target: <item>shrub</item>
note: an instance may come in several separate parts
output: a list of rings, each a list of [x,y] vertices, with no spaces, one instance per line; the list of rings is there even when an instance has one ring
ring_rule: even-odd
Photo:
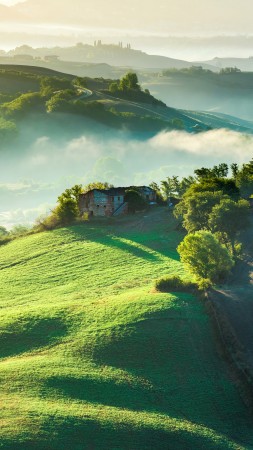
[[[170,291],[178,292],[176,291],[185,292],[193,292],[197,290],[198,289],[197,284],[184,280],[177,276],[168,276],[157,280],[155,284],[155,287],[158,291],[163,292],[172,292]]]

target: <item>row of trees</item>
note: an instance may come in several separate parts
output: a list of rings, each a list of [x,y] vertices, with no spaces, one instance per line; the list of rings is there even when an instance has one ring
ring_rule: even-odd
[[[253,160],[251,162],[240,167],[236,164],[232,164],[230,168],[227,164],[221,164],[212,168],[203,168],[195,170],[194,176],[180,180],[175,176],[161,182],[160,186],[152,182],[152,187],[156,189],[160,198],[166,199],[170,202],[177,197],[179,201],[174,210],[174,214],[188,234],[178,248],[182,260],[191,272],[196,276],[199,283],[204,287],[224,280],[232,268],[241,249],[240,234],[248,227],[250,220],[249,203],[245,197],[253,193]]]

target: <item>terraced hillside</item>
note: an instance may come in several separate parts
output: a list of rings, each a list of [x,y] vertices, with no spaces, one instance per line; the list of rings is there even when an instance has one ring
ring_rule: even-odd
[[[1,360],[0,365],[1,395],[0,448],[8,450],[117,449],[141,450],[172,449],[253,449],[252,422],[222,362],[217,355],[209,319],[201,302],[189,294],[160,294],[153,291],[153,279],[169,273],[184,274],[175,249],[182,236],[174,228],[173,219],[166,210],[159,208],[148,214],[106,221],[97,221],[20,239],[0,249]]]

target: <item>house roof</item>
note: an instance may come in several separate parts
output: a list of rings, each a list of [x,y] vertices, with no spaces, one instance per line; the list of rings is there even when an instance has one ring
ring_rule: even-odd
[[[126,191],[127,190],[132,189],[136,189],[148,190],[152,192],[156,192],[153,189],[147,186],[129,186],[125,187],[121,187],[106,189],[93,189],[83,194],[80,195],[83,196],[84,196],[93,192],[97,191],[101,193],[104,193],[105,195],[112,196],[124,195]]]

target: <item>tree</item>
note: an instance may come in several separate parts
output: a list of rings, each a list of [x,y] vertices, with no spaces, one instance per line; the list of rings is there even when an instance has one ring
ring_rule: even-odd
[[[12,228],[10,233],[11,235],[20,236],[24,235],[29,232],[30,229],[31,228],[25,225],[19,224],[17,225],[16,225]]]
[[[114,82],[110,84],[109,87],[109,91],[113,94],[117,93],[117,92],[119,88],[119,84],[116,82]]]
[[[155,182],[151,182],[149,186],[152,189],[156,192],[156,195],[157,203],[161,205],[165,205],[166,204],[160,188],[158,184]]]
[[[87,88],[87,79],[84,77],[79,77],[75,78],[72,82],[73,86],[77,86],[83,88]]]
[[[219,203],[224,197],[222,192],[198,192],[192,193],[190,189],[190,194],[186,193],[184,196],[182,201],[175,207],[174,214],[176,218],[182,218],[184,228],[190,233],[200,230],[204,229],[208,229],[208,222],[209,216],[214,206]]]
[[[228,176],[229,167],[228,166],[226,163],[222,163],[217,166],[214,166],[212,170],[214,176],[216,176],[218,178],[224,178]]]
[[[192,234],[187,235],[177,248],[182,262],[201,284],[204,282],[212,285],[225,280],[232,268],[234,264],[233,260],[227,249],[218,240],[211,232],[202,230]]]
[[[162,181],[161,182],[161,190],[163,194],[164,198],[170,200],[170,198],[174,195],[178,195],[178,194],[180,187],[180,183],[177,176],[173,176],[171,177],[167,177],[167,179]]]
[[[75,185],[71,188],[69,188],[64,191],[58,198],[58,202],[60,203],[65,200],[70,199],[74,200],[76,203],[77,206],[79,202],[79,197],[80,195],[83,191],[82,185]]]
[[[59,224],[64,225],[68,225],[75,221],[79,214],[79,212],[76,201],[72,198],[68,197],[70,198],[64,198],[59,201],[59,205],[54,210],[53,214],[55,214],[59,220]]]
[[[4,236],[7,236],[9,233],[7,229],[5,227],[1,226],[0,227],[0,238]]]
[[[188,176],[190,177],[183,177],[181,181],[180,180],[179,195],[180,196],[184,195],[189,188],[196,182],[196,179],[192,176]]]
[[[42,97],[50,97],[54,92],[67,89],[71,89],[72,85],[71,84],[71,80],[67,79],[68,78],[50,77],[44,77],[41,79],[40,88],[40,93]]]
[[[60,224],[67,225],[71,223],[76,220],[79,215],[79,199],[80,195],[83,191],[82,186],[80,185],[76,185],[71,188],[64,191],[58,198],[58,205],[53,212],[59,220]]]
[[[217,178],[211,177],[209,178],[204,178],[197,182],[193,178],[193,182],[190,181],[189,186],[185,194],[188,196],[194,196],[198,193],[203,192],[216,192],[221,191],[224,195],[228,195],[238,200],[240,193],[239,189],[236,185],[236,181],[232,179],[222,178]]]
[[[232,163],[230,167],[232,172],[233,177],[235,180],[237,176],[239,171],[239,167],[237,163]]]
[[[119,85],[119,89],[123,90],[123,91],[131,89],[136,90],[141,90],[138,79],[136,73],[130,72],[128,72],[125,76],[121,78]]]
[[[85,193],[89,191],[94,189],[103,190],[107,190],[114,187],[113,185],[107,182],[104,182],[96,181],[91,183],[90,183],[85,186],[84,187],[82,190],[83,193]]]
[[[129,212],[134,213],[137,211],[140,211],[146,208],[147,207],[147,203],[138,191],[133,189],[130,189],[126,191],[125,200],[128,204],[128,206]]]
[[[228,176],[229,167],[228,166],[226,163],[222,163],[217,166],[215,166],[212,168],[207,168],[203,167],[200,169],[196,169],[194,172],[196,176],[200,179],[207,178],[224,178]]]
[[[212,170],[208,168],[203,167],[200,169],[196,169],[194,172],[198,179],[208,178],[213,176],[212,171]]]
[[[242,231],[248,227],[250,223],[249,210],[249,203],[245,200],[240,200],[237,202],[227,198],[228,199],[222,199],[220,203],[214,206],[210,214],[208,222],[210,230],[215,233],[219,233],[221,236],[224,243],[231,244],[232,253],[234,256],[235,250],[235,241],[237,236],[240,231]]]
[[[241,195],[245,197],[248,197],[253,194],[253,160],[251,160],[250,163],[246,164],[245,163],[242,167],[240,171],[239,169],[236,176],[236,183],[238,187],[240,190]]]

